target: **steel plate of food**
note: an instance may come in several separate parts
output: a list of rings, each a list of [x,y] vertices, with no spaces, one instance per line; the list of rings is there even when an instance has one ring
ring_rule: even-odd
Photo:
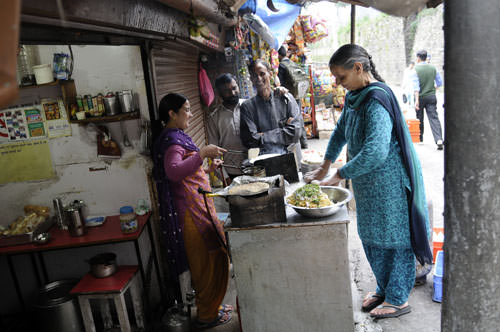
[[[287,205],[291,206],[296,212],[304,216],[317,218],[322,217],[329,216],[339,211],[342,206],[351,200],[352,196],[351,192],[343,187],[335,186],[320,186],[317,184],[307,184],[294,191],[291,195],[286,198]]]

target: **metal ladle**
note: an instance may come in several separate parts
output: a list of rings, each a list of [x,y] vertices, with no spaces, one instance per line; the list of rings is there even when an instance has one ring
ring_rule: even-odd
[[[123,145],[126,147],[130,147],[132,145],[129,140],[128,137],[127,132],[124,126],[123,121],[124,120],[120,120],[120,128],[122,132],[123,140]]]

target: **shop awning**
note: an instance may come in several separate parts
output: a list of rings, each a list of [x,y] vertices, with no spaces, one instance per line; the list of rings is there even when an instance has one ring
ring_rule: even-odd
[[[286,0],[288,3],[293,4],[302,5],[308,2],[319,2],[323,1],[334,2],[342,2],[365,7],[371,7],[391,15],[400,16],[404,17],[414,13],[416,13],[426,7],[435,7],[443,2],[443,0]],[[280,0],[265,0],[270,3],[270,7],[275,7],[279,9],[275,4]],[[234,3],[234,0],[219,0],[223,2]],[[249,0],[247,2],[254,2],[257,0]]]

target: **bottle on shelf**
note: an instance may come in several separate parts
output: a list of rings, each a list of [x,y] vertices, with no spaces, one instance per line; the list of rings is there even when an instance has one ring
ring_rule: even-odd
[[[29,86],[35,84],[35,77],[32,68],[33,66],[31,52],[25,45],[21,45],[19,48],[18,58],[17,56],[19,82],[20,86]]]

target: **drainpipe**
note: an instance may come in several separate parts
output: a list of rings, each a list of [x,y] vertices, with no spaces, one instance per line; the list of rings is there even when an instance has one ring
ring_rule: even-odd
[[[355,44],[355,28],[356,6],[353,4],[351,4],[350,29],[350,42],[351,44]]]
[[[192,14],[198,17],[205,17],[209,22],[220,24],[224,26],[234,26],[237,22],[236,16],[229,18],[219,11],[218,6],[215,0],[156,0],[168,6],[188,14]]]
[[[499,158],[500,130],[498,93],[500,58],[500,8],[497,0],[476,1],[444,1],[445,73],[445,233],[444,252],[445,256],[441,331],[498,331],[500,284],[500,166]]]

